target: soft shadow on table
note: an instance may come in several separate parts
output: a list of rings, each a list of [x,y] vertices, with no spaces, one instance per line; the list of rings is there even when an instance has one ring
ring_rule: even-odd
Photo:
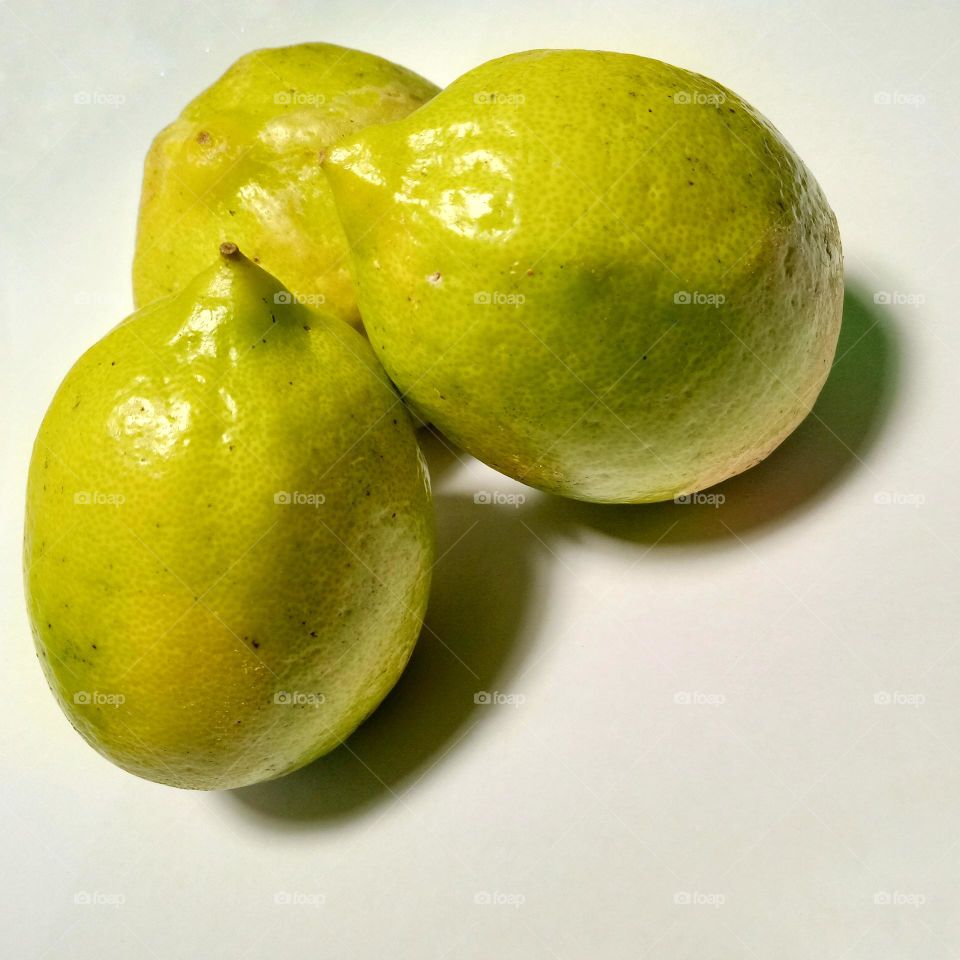
[[[898,350],[891,314],[874,306],[871,296],[848,284],[840,340],[833,369],[811,415],[770,457],[758,466],[705,492],[724,495],[722,506],[666,503],[628,506],[595,505],[546,496],[534,496],[521,513],[509,505],[476,504],[471,496],[435,495],[438,530],[438,556],[427,622],[409,667],[385,702],[341,748],[286,778],[226,793],[226,800],[254,820],[292,828],[315,827],[362,813],[407,788],[465,739],[490,707],[474,703],[478,691],[508,690],[525,659],[543,598],[533,561],[537,550],[531,529],[542,542],[578,537],[588,530],[650,547],[729,545],[746,531],[785,523],[823,498],[867,457],[892,408],[898,377]],[[456,471],[466,455],[426,428],[418,433],[435,482]]]
[[[663,546],[728,545],[746,532],[762,527],[774,529],[820,501],[850,473],[862,466],[892,410],[899,374],[899,351],[891,308],[874,305],[872,294],[850,281],[846,287],[842,327],[833,367],[812,412],[790,437],[761,464],[704,492],[723,496],[723,502],[680,504],[670,502],[642,505],[599,505],[545,497],[529,521],[547,534],[576,537],[585,527],[638,544]]]
[[[399,683],[380,707],[339,749],[282,779],[224,793],[226,800],[257,821],[269,820],[291,828],[312,827],[361,813],[414,783],[498,707],[475,703],[476,693],[508,689],[527,652],[526,647],[533,632],[523,628],[536,621],[543,598],[534,577],[533,559],[537,548],[514,507],[475,503],[471,496],[435,496],[438,531],[438,554],[426,623],[413,656]],[[427,453],[432,465],[436,451]]]

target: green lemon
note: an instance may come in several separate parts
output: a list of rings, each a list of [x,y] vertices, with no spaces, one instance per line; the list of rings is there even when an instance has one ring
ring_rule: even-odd
[[[655,501],[691,493],[748,468],[769,454],[807,415],[829,371],[839,329],[842,304],[842,257],[836,220],[817,182],[778,131],[741,97],[706,77],[654,60],[625,54],[571,50],[541,50],[503,57],[470,71],[405,119],[350,135],[329,151],[324,164],[354,256],[361,313],[376,354],[413,408],[471,454],[518,480],[568,497],[605,502]]]
[[[140,306],[179,290],[209,263],[211,248],[228,239],[237,242],[249,257],[282,280],[304,306],[323,309],[359,326],[347,245],[319,161],[321,151],[342,135],[370,124],[399,119],[434,95],[438,88],[411,71],[373,55],[329,44],[310,43],[255,51],[238,59],[219,80],[185,107],[180,117],[157,135],[146,158],[133,271],[135,303]]]
[[[139,776],[182,788],[232,788],[279,776],[334,748],[372,711],[398,678],[415,644],[426,602],[434,549],[428,478],[408,415],[363,337],[341,321],[306,311],[269,275],[225,243],[220,260],[178,294],[134,313],[84,354],[64,379],[40,428],[29,473],[25,542],[25,583],[36,648],[49,684],[72,724],[102,755]]]

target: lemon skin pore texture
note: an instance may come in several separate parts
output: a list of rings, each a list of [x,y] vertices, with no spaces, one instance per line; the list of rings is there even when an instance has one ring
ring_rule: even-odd
[[[185,107],[179,118],[157,135],[146,157],[133,269],[134,296],[137,307],[176,292],[213,261],[217,243],[234,240],[246,255],[279,278],[306,307],[331,313],[359,327],[360,322],[353,286],[349,253],[328,186],[320,167],[320,154],[340,136],[369,124],[394,120],[406,115],[438,91],[434,85],[411,71],[376,56],[330,44],[310,43],[255,51],[237,60],[220,79]]]
[[[324,164],[354,253],[360,307],[371,342],[391,377],[418,414],[479,459],[522,482],[569,497],[605,502],[653,502],[701,489],[752,466],[772,451],[807,415],[829,371],[839,330],[843,296],[841,246],[836,220],[816,180],[775,128],[739,96],[708,78],[654,60],[618,53],[543,50],[508,56],[477,67],[406,118],[347,137],[328,152]]]
[[[235,787],[279,776],[334,748],[372,711],[398,678],[414,646],[426,604],[434,547],[428,478],[407,413],[362,336],[339,321],[282,301],[283,287],[243,257],[234,254],[200,276],[178,296],[157,302],[124,321],[79,359],[60,387],[40,428],[29,473],[24,563],[28,605],[37,651],[51,689],[77,731],[108,759],[139,776],[175,786],[206,789]]]

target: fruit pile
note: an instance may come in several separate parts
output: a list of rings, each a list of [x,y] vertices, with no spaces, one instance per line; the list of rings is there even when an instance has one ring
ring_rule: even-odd
[[[442,91],[410,71],[377,57],[323,43],[253,52],[241,59],[156,137],[146,161],[133,273],[137,310],[85,353],[64,379],[39,430],[28,480],[24,575],[37,650],[49,684],[76,730],[107,758],[141,777],[185,788],[230,788],[284,775],[336,747],[372,711],[396,682],[413,649],[426,607],[434,552],[429,482],[409,411],[489,466],[543,491],[598,503],[641,503],[687,496],[748,468],[769,454],[808,414],[828,374],[838,335],[844,289],[837,222],[815,179],[776,129],[743,99],[708,78],[639,55],[544,49],[500,58],[470,71]]]

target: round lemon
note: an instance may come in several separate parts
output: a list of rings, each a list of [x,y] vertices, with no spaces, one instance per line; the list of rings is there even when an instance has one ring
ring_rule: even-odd
[[[354,256],[360,308],[376,354],[413,408],[471,454],[518,480],[568,497],[607,502],[657,501],[691,493],[748,468],[769,454],[807,415],[829,371],[840,326],[843,290],[841,248],[836,220],[816,180],[780,133],[746,101],[711,79],[655,60],[625,54],[571,50],[540,50],[503,57],[469,71],[412,115],[347,137],[328,152],[325,165]]]

